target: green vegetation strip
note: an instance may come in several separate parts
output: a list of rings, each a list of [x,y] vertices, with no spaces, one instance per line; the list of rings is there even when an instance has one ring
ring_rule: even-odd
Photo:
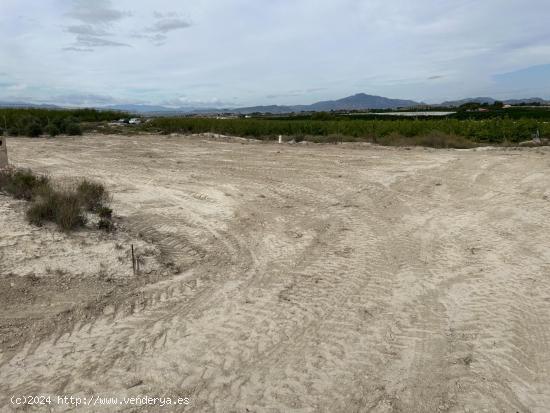
[[[94,122],[109,121],[128,116],[128,114],[116,111],[102,111],[94,109],[79,109],[71,110],[28,108],[5,108],[0,110],[0,135],[5,132],[12,136],[26,136],[35,137],[45,134],[55,136],[60,134],[73,135],[82,135],[81,122]]]
[[[277,116],[260,116],[220,119],[204,117],[159,117],[139,126],[111,128],[99,124],[121,118],[128,118],[129,114],[116,111],[103,111],[92,109],[64,110],[42,109],[0,109],[0,134],[6,131],[9,135],[36,136],[46,133],[52,136],[59,134],[77,135],[82,133],[82,128],[107,133],[134,133],[139,131],[168,134],[173,133],[213,133],[267,140],[276,139],[281,134],[285,140],[323,142],[332,143],[342,141],[372,142],[384,145],[403,146],[415,145],[448,148],[465,148],[488,144],[501,145],[516,145],[521,142],[531,140],[536,133],[546,142],[550,137],[550,109],[545,107],[517,107],[505,109],[499,106],[467,105],[448,117],[413,117],[381,116],[375,114],[345,113],[336,112]]]
[[[460,148],[490,143],[494,144],[517,143],[531,139],[533,134],[539,129],[541,137],[550,137],[550,124],[533,119],[502,119],[470,120],[448,119],[410,119],[366,120],[343,119],[333,120],[292,120],[262,119],[258,118],[246,119],[177,118],[158,118],[147,124],[143,129],[163,133],[203,133],[207,132],[263,139],[275,139],[279,134],[297,140],[306,139],[320,142],[343,141],[365,141],[383,144],[409,145],[422,144],[433,142],[445,145],[446,140],[451,148],[457,142]],[[437,139],[430,138],[436,135]]]

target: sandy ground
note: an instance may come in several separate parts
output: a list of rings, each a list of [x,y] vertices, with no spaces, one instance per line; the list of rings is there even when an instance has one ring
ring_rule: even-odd
[[[111,236],[90,231],[64,236],[52,230],[30,228],[23,220],[23,205],[0,196],[2,320],[6,326],[0,362],[0,409],[11,410],[9,396],[17,394],[190,397],[190,405],[169,408],[121,406],[74,408],[86,411],[346,412],[547,412],[550,401],[550,153],[548,149],[500,150],[406,150],[353,145],[283,145],[193,137],[157,136],[94,137],[8,140],[11,162],[58,178],[86,176],[105,182],[114,196],[114,209],[125,229]],[[134,242],[149,253],[149,275],[133,276],[129,267],[127,245]],[[31,328],[45,313],[52,333],[18,334],[18,328]],[[82,300],[90,310],[79,316],[55,318],[65,307],[74,308]],[[28,301],[15,299],[26,291],[33,296]],[[50,312],[42,313],[35,307],[47,303]],[[54,411],[70,410],[70,406],[49,406]]]

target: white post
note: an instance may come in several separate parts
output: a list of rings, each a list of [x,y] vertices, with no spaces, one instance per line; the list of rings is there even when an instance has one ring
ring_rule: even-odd
[[[282,140],[282,135],[279,135],[278,142],[280,145],[283,141]]]

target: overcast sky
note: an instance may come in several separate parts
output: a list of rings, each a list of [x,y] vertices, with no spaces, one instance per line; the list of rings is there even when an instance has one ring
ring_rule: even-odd
[[[539,96],[550,99],[550,0],[544,0],[138,0],[0,0],[0,100],[46,102],[70,105],[105,105],[124,102],[172,105],[234,106],[258,104],[297,104],[344,97],[358,92],[430,102],[477,96],[504,98]]]

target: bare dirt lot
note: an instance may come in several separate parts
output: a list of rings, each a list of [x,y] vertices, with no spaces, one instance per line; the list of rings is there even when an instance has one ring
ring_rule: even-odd
[[[51,229],[30,227],[24,220],[24,203],[0,196],[0,274],[1,300],[0,410],[14,409],[9,397],[23,394],[190,397],[188,406],[121,406],[74,408],[87,411],[347,412],[546,412],[550,403],[550,151],[546,149],[441,150],[381,148],[362,145],[284,145],[194,136],[89,136],[74,138],[8,140],[11,163],[59,178],[86,177],[103,181],[114,196],[113,208],[122,227],[115,235],[86,231],[66,236]],[[134,277],[127,258],[130,242],[146,253],[146,273]],[[55,406],[52,411],[67,411],[75,406]]]

